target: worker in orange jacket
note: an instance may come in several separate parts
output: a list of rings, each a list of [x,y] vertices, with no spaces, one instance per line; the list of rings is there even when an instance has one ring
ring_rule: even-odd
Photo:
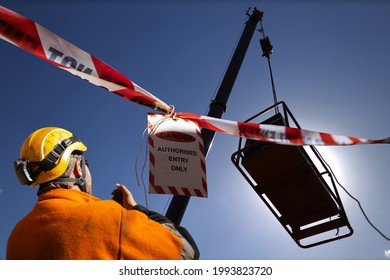
[[[60,259],[64,260],[79,259],[138,259],[142,260],[153,259],[199,259],[199,252],[196,245],[191,236],[185,228],[175,225],[165,217],[136,203],[130,191],[123,185],[117,183],[117,189],[113,192],[114,200],[102,200],[92,195],[92,180],[89,168],[84,156],[87,147],[70,132],[64,129],[53,127],[45,127],[33,132],[24,142],[22,146],[19,159],[15,161],[15,169],[17,177],[22,184],[34,186],[39,185],[38,196],[38,201],[29,214],[16,224],[8,239],[6,259]]]

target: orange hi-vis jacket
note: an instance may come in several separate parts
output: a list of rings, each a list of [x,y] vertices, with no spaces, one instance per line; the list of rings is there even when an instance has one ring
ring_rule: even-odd
[[[135,210],[127,210],[113,200],[101,200],[91,195],[75,190],[58,188],[47,192],[40,195],[36,204],[30,213],[16,225],[8,240],[6,259],[46,259],[69,260],[82,259],[86,260],[111,259],[180,259],[181,252],[183,244],[181,239],[166,227],[150,219],[142,212]]]

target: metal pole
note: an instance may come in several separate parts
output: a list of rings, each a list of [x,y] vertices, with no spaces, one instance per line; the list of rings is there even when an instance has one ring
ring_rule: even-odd
[[[255,8],[250,16],[248,12],[249,19],[247,22],[233,55],[217,93],[215,99],[211,101],[207,116],[217,118],[221,118],[226,109],[227,102],[244,58],[254,32],[259,21],[261,20],[263,13]],[[175,195],[172,199],[166,214],[166,217],[174,223],[178,225],[180,224],[191,196],[183,196]],[[203,138],[206,157],[215,134],[215,131],[204,129],[201,132]]]

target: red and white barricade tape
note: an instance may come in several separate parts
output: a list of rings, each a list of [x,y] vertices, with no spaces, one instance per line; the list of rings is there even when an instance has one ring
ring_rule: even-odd
[[[165,112],[170,112],[171,108],[161,100],[131,81],[115,69],[93,56],[70,43],[38,24],[23,16],[1,6],[0,7],[0,38],[5,40],[27,51],[56,66],[84,79],[97,86],[103,87],[109,91],[117,94],[128,100]]]
[[[166,103],[134,83],[112,67],[68,42],[36,23],[25,17],[10,10],[0,6],[0,38],[5,40],[33,54],[54,65],[86,80],[93,84],[104,88],[129,100],[165,113],[171,113],[172,109]],[[344,145],[390,143],[390,138],[379,140],[372,140],[354,137],[337,135],[295,128],[291,128],[272,125],[237,122],[219,119],[187,113],[176,113],[178,117],[194,121],[201,127],[219,132],[261,141],[265,141],[288,145]]]
[[[220,119],[188,113],[176,113],[177,117],[179,117],[191,120],[197,123],[201,127],[211,130],[232,135],[261,141],[272,142],[277,144],[292,145],[336,145],[341,146],[345,145],[366,144],[375,144],[390,143],[390,138],[387,138],[379,140],[373,140],[348,136],[337,135],[333,134],[308,130],[275,125],[249,123],[232,121]]]

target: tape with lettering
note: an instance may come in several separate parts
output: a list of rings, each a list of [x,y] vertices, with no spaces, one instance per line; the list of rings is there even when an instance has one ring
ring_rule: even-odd
[[[332,134],[328,133],[283,126],[265,124],[261,124],[238,122],[205,116],[201,116],[190,113],[176,113],[176,116],[194,121],[201,127],[223,133],[255,140],[270,142],[287,145],[325,145],[330,146],[335,145],[339,146],[361,144],[390,144],[390,137],[378,140],[374,140],[362,138]]]
[[[129,79],[112,67],[100,60],[63,39],[40,25],[25,17],[10,10],[0,6],[0,38],[5,40],[33,54],[54,65],[86,80],[93,84],[103,88],[124,98],[134,102],[165,113],[172,113],[172,108],[164,102]],[[219,132],[261,141],[273,142],[278,144],[291,145],[342,145],[390,143],[390,138],[375,140],[333,134],[295,128],[277,126],[273,125],[236,122],[188,113],[175,113],[178,117],[194,121],[201,127]]]
[[[100,60],[58,36],[47,29],[27,18],[15,12],[0,6],[0,37],[10,43],[21,48],[30,53],[37,56],[46,61],[53,64],[58,67],[84,79],[95,85],[102,87],[124,98],[139,104],[164,112],[170,112],[171,108],[167,104],[150,93],[127,78],[117,70]]]

